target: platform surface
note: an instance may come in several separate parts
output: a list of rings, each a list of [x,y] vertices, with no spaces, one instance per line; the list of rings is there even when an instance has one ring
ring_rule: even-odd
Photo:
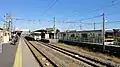
[[[22,67],[39,67],[39,65],[37,61],[36,60],[28,47],[25,43],[22,37],[21,40],[22,44],[21,42],[22,46]]]
[[[15,57],[16,53],[17,45],[3,44],[2,47],[2,53],[0,53],[0,67],[13,67]]]
[[[0,67],[40,67],[37,61],[36,60],[28,47],[22,37],[20,37],[20,38],[17,45],[3,44],[2,47],[2,53],[0,53]]]

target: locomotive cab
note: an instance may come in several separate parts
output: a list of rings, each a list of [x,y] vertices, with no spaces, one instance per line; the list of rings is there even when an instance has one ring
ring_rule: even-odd
[[[107,39],[109,40],[105,40],[105,45],[113,45],[114,43],[114,39]]]
[[[114,31],[112,30],[106,30],[105,37],[105,45],[113,45],[114,43]]]

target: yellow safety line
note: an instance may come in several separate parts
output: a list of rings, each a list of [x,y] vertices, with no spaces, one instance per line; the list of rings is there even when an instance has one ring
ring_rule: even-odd
[[[21,40],[20,38],[19,42],[16,54],[14,63],[13,67],[22,67],[22,52],[21,48],[22,50],[21,45]]]

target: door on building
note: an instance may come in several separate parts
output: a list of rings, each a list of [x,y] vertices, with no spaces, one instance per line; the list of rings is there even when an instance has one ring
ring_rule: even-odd
[[[44,39],[45,37],[45,33],[42,32],[41,34],[41,38]]]
[[[49,35],[50,39],[54,39],[54,33],[49,33]]]

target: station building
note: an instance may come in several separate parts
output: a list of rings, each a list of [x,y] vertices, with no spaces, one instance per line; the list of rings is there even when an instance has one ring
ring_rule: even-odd
[[[11,32],[8,31],[4,29],[0,28],[0,39],[2,44],[5,43],[9,43],[11,36]]]
[[[32,32],[31,34],[32,38],[33,36],[35,40],[48,39],[55,39],[54,36],[54,32],[53,28],[46,28],[45,30],[43,29],[37,30]],[[55,36],[57,36],[57,32],[56,31]],[[57,30],[58,30],[58,29],[57,28]]]

